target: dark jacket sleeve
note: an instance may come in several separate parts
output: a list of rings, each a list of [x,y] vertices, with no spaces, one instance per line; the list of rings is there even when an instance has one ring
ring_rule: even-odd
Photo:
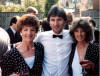
[[[11,71],[13,68],[13,61],[11,55],[11,54],[12,53],[9,52],[5,53],[5,55],[3,57],[1,62],[0,63],[1,68],[2,72],[2,76],[8,76],[13,72]]]
[[[95,44],[91,44],[91,42],[87,50],[87,52],[85,58],[93,62],[95,66],[93,71],[91,68],[90,70],[87,70],[89,74],[98,74],[99,76],[99,46]]]

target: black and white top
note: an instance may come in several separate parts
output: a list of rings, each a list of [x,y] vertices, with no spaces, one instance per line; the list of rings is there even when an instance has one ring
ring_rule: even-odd
[[[92,61],[95,65],[94,70],[94,71],[90,69],[89,70],[85,70],[87,71],[87,75],[85,76],[93,76],[97,75],[98,76],[99,74],[99,46],[95,44],[91,43],[89,43],[89,45],[86,51],[85,59]],[[72,44],[72,50],[70,55],[69,64],[69,72],[70,76],[74,76],[72,74],[73,72],[72,65],[75,53],[76,44]],[[76,65],[76,67],[77,67],[77,66]]]
[[[35,51],[35,59],[33,67],[30,69],[29,67],[20,53],[16,48],[14,48],[9,51],[5,54],[1,63],[0,62],[2,71],[2,76],[8,76],[14,72],[26,73],[27,71],[29,74],[29,76],[41,76],[42,70],[42,64],[44,56],[44,50],[43,46],[39,43],[34,43]]]

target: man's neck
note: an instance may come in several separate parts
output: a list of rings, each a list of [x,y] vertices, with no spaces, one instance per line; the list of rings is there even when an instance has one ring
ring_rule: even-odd
[[[54,34],[57,35],[61,35],[63,30],[61,32],[57,33],[53,31]]]

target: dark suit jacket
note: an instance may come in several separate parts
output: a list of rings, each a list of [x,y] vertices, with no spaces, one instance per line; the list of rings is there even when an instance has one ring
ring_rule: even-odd
[[[22,41],[22,38],[20,34],[18,33],[15,34],[15,36],[11,28],[10,27],[6,30],[9,35],[10,39],[10,41],[11,45],[18,42]]]
[[[44,55],[44,46],[43,48],[42,44],[38,43],[34,43],[35,51],[35,60],[32,68],[30,70],[29,66],[28,66],[20,52],[15,48],[13,48],[4,55],[2,59],[2,62],[0,63],[2,71],[2,76],[8,76],[14,72],[17,72],[22,73],[23,71],[23,73],[27,72],[30,74],[26,76],[41,76],[42,70],[42,66]]]
[[[89,45],[86,52],[85,59],[92,61],[95,65],[94,71],[93,72],[90,68],[90,70],[86,70],[88,74],[85,76],[99,76],[99,46],[95,44],[89,43]],[[70,55],[69,64],[69,72],[70,76],[74,76],[72,74],[73,69],[72,71],[72,64],[75,52],[76,44],[72,44],[72,50]],[[77,66],[76,65],[76,67],[77,67]]]

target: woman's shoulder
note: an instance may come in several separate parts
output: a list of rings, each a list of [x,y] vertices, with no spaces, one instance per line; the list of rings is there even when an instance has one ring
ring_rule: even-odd
[[[18,53],[16,48],[12,48],[12,49],[8,51],[3,55],[1,64],[3,65],[4,64],[13,63],[11,62],[15,61],[15,59],[16,59],[18,54],[16,53]]]
[[[16,48],[12,48],[12,49],[7,51],[4,55],[4,57],[10,57],[15,56],[16,52],[17,54],[17,49]]]
[[[34,46],[40,48],[44,48],[42,44],[39,42],[34,42]]]
[[[94,43],[89,43],[88,49],[86,49],[90,51],[88,52],[91,52],[93,54],[97,53],[98,55],[99,51],[99,45],[98,45]]]
[[[34,46],[36,50],[36,54],[43,56],[44,56],[44,49],[43,45],[39,42],[34,42]]]
[[[98,45],[94,43],[89,43],[89,47],[92,49],[99,49],[99,45]]]

